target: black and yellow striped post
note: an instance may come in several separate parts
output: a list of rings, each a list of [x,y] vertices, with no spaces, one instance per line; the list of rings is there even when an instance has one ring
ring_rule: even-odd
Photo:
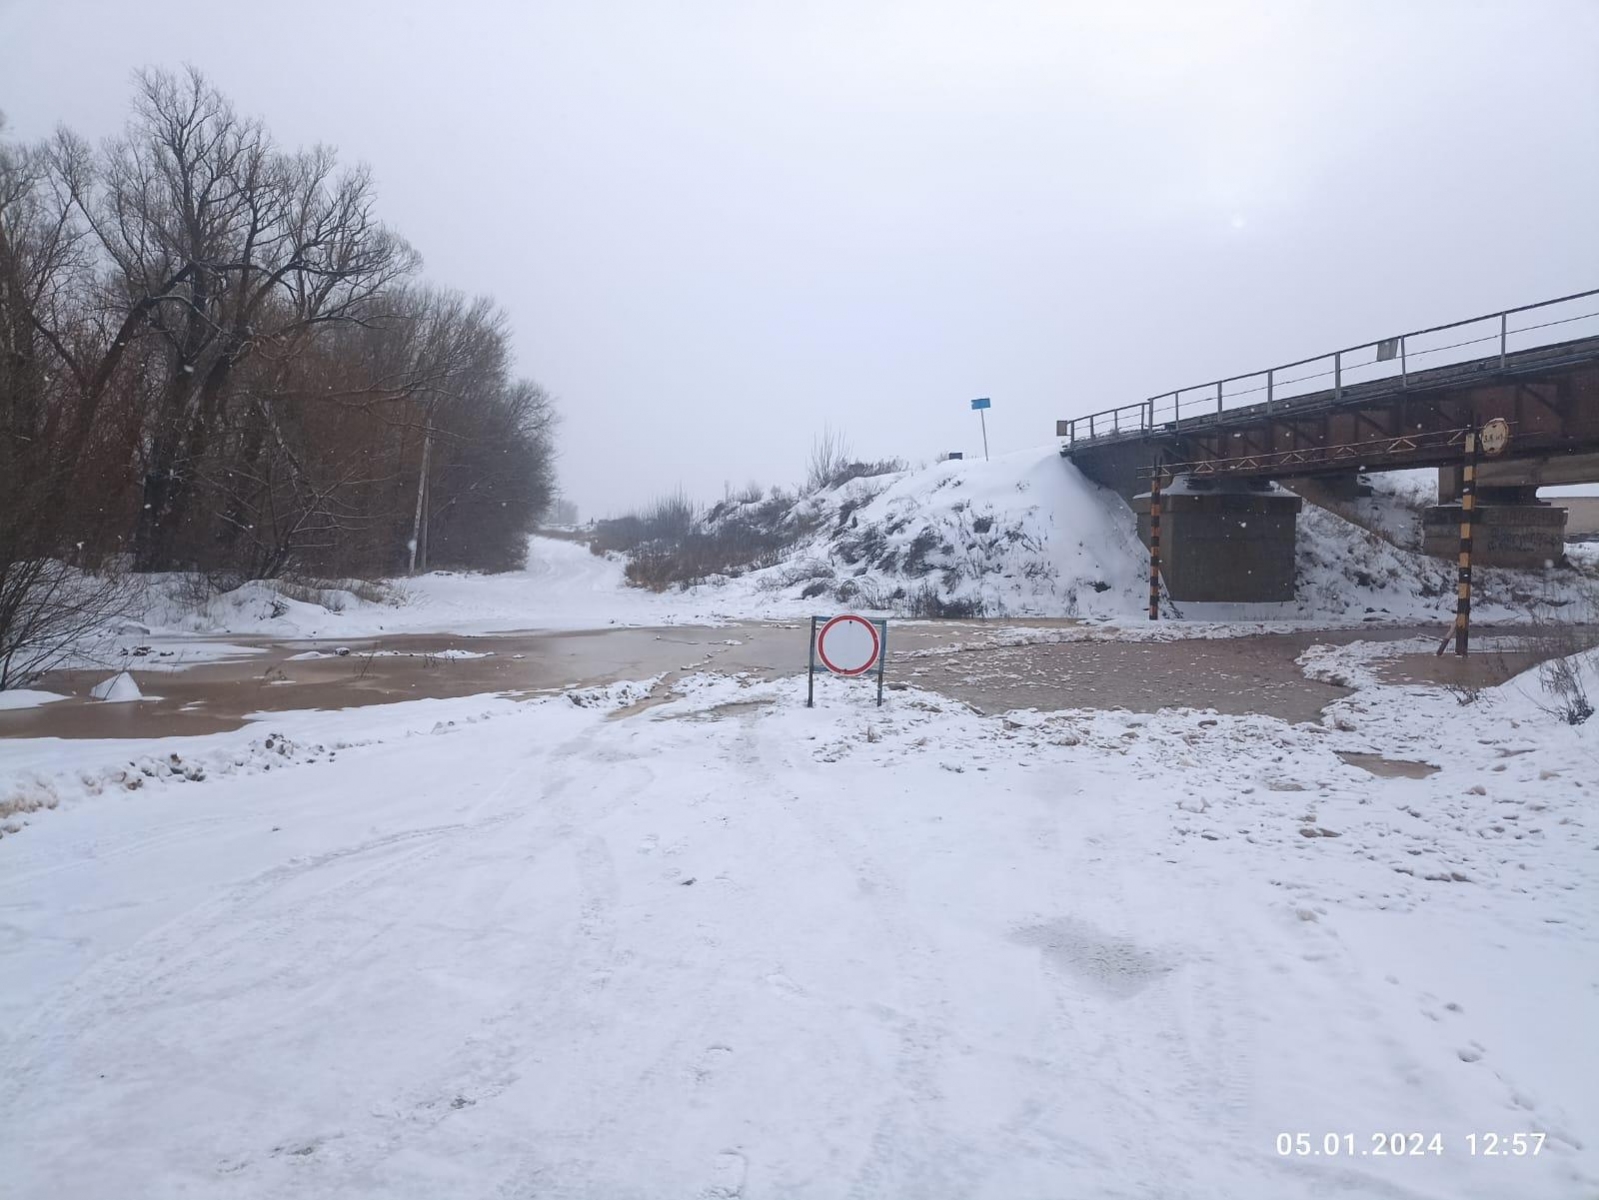
[[[1477,434],[1475,429],[1466,432],[1461,492],[1461,514],[1457,606],[1455,622],[1455,652],[1457,656],[1467,656],[1469,647],[1469,627],[1472,575],[1471,564],[1475,499],[1475,477],[1477,454]]]
[[[1151,477],[1150,508],[1150,538],[1149,619],[1155,621],[1159,619],[1159,591],[1161,528],[1161,466],[1157,459]]]

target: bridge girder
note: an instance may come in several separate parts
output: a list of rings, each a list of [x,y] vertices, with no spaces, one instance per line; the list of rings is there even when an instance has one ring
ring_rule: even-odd
[[[1139,468],[1145,476],[1157,457],[1175,470],[1214,476],[1283,479],[1360,470],[1376,471],[1454,465],[1460,460],[1462,431],[1502,417],[1513,432],[1504,462],[1599,452],[1599,337],[1538,350],[1502,363],[1496,358],[1449,369],[1438,378],[1413,377],[1406,386],[1336,397],[1331,392],[1279,403],[1271,412],[1259,405],[1182,421],[1178,424],[1075,443],[1062,451],[1089,476],[1128,495],[1135,494]]]

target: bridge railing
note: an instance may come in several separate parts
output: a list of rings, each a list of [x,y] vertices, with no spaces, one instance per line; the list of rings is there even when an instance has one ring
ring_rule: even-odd
[[[1167,392],[1137,402],[1058,422],[1057,433],[1070,445],[1115,435],[1171,429],[1236,408],[1261,405],[1269,412],[1277,403],[1307,394],[1331,391],[1335,396],[1352,385],[1383,379],[1397,379],[1403,387],[1419,371],[1497,356],[1503,361],[1510,353],[1599,334],[1599,288],[1377,340],[1261,370]]]

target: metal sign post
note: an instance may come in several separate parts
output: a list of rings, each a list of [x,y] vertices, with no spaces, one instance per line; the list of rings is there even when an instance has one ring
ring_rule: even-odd
[[[813,615],[810,620],[810,632],[808,666],[808,678],[807,707],[814,707],[814,688],[816,645],[817,617]]]
[[[991,400],[987,398],[977,398],[970,401],[973,410],[979,411],[982,424],[985,461],[989,460],[989,454],[986,433],[986,410],[991,407]]]
[[[830,673],[846,677],[858,677],[876,669],[878,706],[882,705],[887,653],[888,619],[871,619],[853,614],[843,614],[826,618],[812,616],[810,623],[810,644],[808,661],[807,707],[814,707],[814,682],[819,660],[822,668]]]
[[[883,697],[884,673],[887,655],[888,627],[887,618],[878,622],[881,634],[881,641],[877,664],[877,688],[876,705],[881,708]]]

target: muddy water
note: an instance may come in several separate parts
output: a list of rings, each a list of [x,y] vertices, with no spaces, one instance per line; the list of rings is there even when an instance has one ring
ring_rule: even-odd
[[[1255,635],[1250,637],[1150,642],[1095,640],[1003,647],[986,647],[900,662],[893,674],[992,711],[1034,707],[1041,709],[1122,707],[1149,713],[1164,707],[1212,708],[1224,713],[1275,715],[1292,722],[1317,720],[1326,705],[1352,689],[1307,679],[1295,660],[1310,646],[1439,636],[1436,628],[1397,627]],[[1541,660],[1537,653],[1502,653],[1496,649],[1463,659],[1411,653],[1376,660],[1377,675],[1389,683],[1492,687]],[[1506,631],[1484,626],[1479,635],[1485,643]],[[1582,632],[1583,645],[1599,643],[1599,629]]]
[[[1352,640],[1362,635],[1353,631],[1346,636],[1290,634],[1221,639],[1190,639],[1168,642],[1091,641],[998,648],[934,657],[908,664],[907,677],[917,684],[959,697],[989,712],[1023,708],[1056,709],[1066,707],[1113,708],[1150,712],[1165,707],[1213,708],[1228,714],[1275,714],[1291,721],[1316,720],[1324,706],[1350,690],[1306,679],[1294,660],[1311,644],[1333,640]]]
[[[314,709],[339,709],[422,698],[447,698],[486,693],[533,693],[697,669],[773,675],[804,668],[806,632],[772,625],[719,629],[632,629],[494,636],[406,635],[337,642],[267,642],[231,639],[266,651],[243,660],[205,664],[174,672],[141,672],[135,663],[131,673],[149,700],[112,705],[89,700],[89,692],[109,671],[54,673],[34,686],[73,698],[38,708],[0,712],[0,735],[81,738],[174,736],[238,728],[251,713]]]
[[[1384,682],[1428,684],[1470,689],[1496,686],[1545,660],[1550,655],[1529,650],[1500,650],[1489,644],[1463,658],[1448,650],[1441,656],[1430,653],[1400,655],[1374,663],[1375,675]],[[1588,648],[1599,643],[1599,631],[1586,631],[1572,645],[1572,650]]]
[[[1421,779],[1436,773],[1442,768],[1436,765],[1420,761],[1391,759],[1372,753],[1335,751],[1336,755],[1346,763],[1358,767],[1379,778],[1402,778]]]
[[[717,628],[628,628],[572,633],[534,633],[487,636],[407,635],[340,643],[231,640],[262,649],[248,659],[206,664],[175,672],[132,672],[150,701],[121,704],[99,703],[87,695],[109,672],[55,673],[35,686],[73,697],[41,708],[0,712],[0,737],[124,738],[199,734],[240,727],[252,713],[358,706],[489,693],[521,694],[707,670],[773,678],[805,671],[807,628],[799,624],[743,624]],[[1122,707],[1140,712],[1179,705],[1314,721],[1326,704],[1349,690],[1305,679],[1294,659],[1312,644],[1405,638],[1436,631],[1411,629],[1363,630],[1152,642],[1114,641],[1064,621],[897,623],[892,629],[889,683],[915,683],[995,712],[1013,708]],[[1395,682],[1494,684],[1532,661],[1525,657],[1485,653],[1465,661],[1414,654],[1380,661],[1380,673]],[[1018,635],[1048,637],[1057,629],[1086,640],[1012,646],[992,644]]]

